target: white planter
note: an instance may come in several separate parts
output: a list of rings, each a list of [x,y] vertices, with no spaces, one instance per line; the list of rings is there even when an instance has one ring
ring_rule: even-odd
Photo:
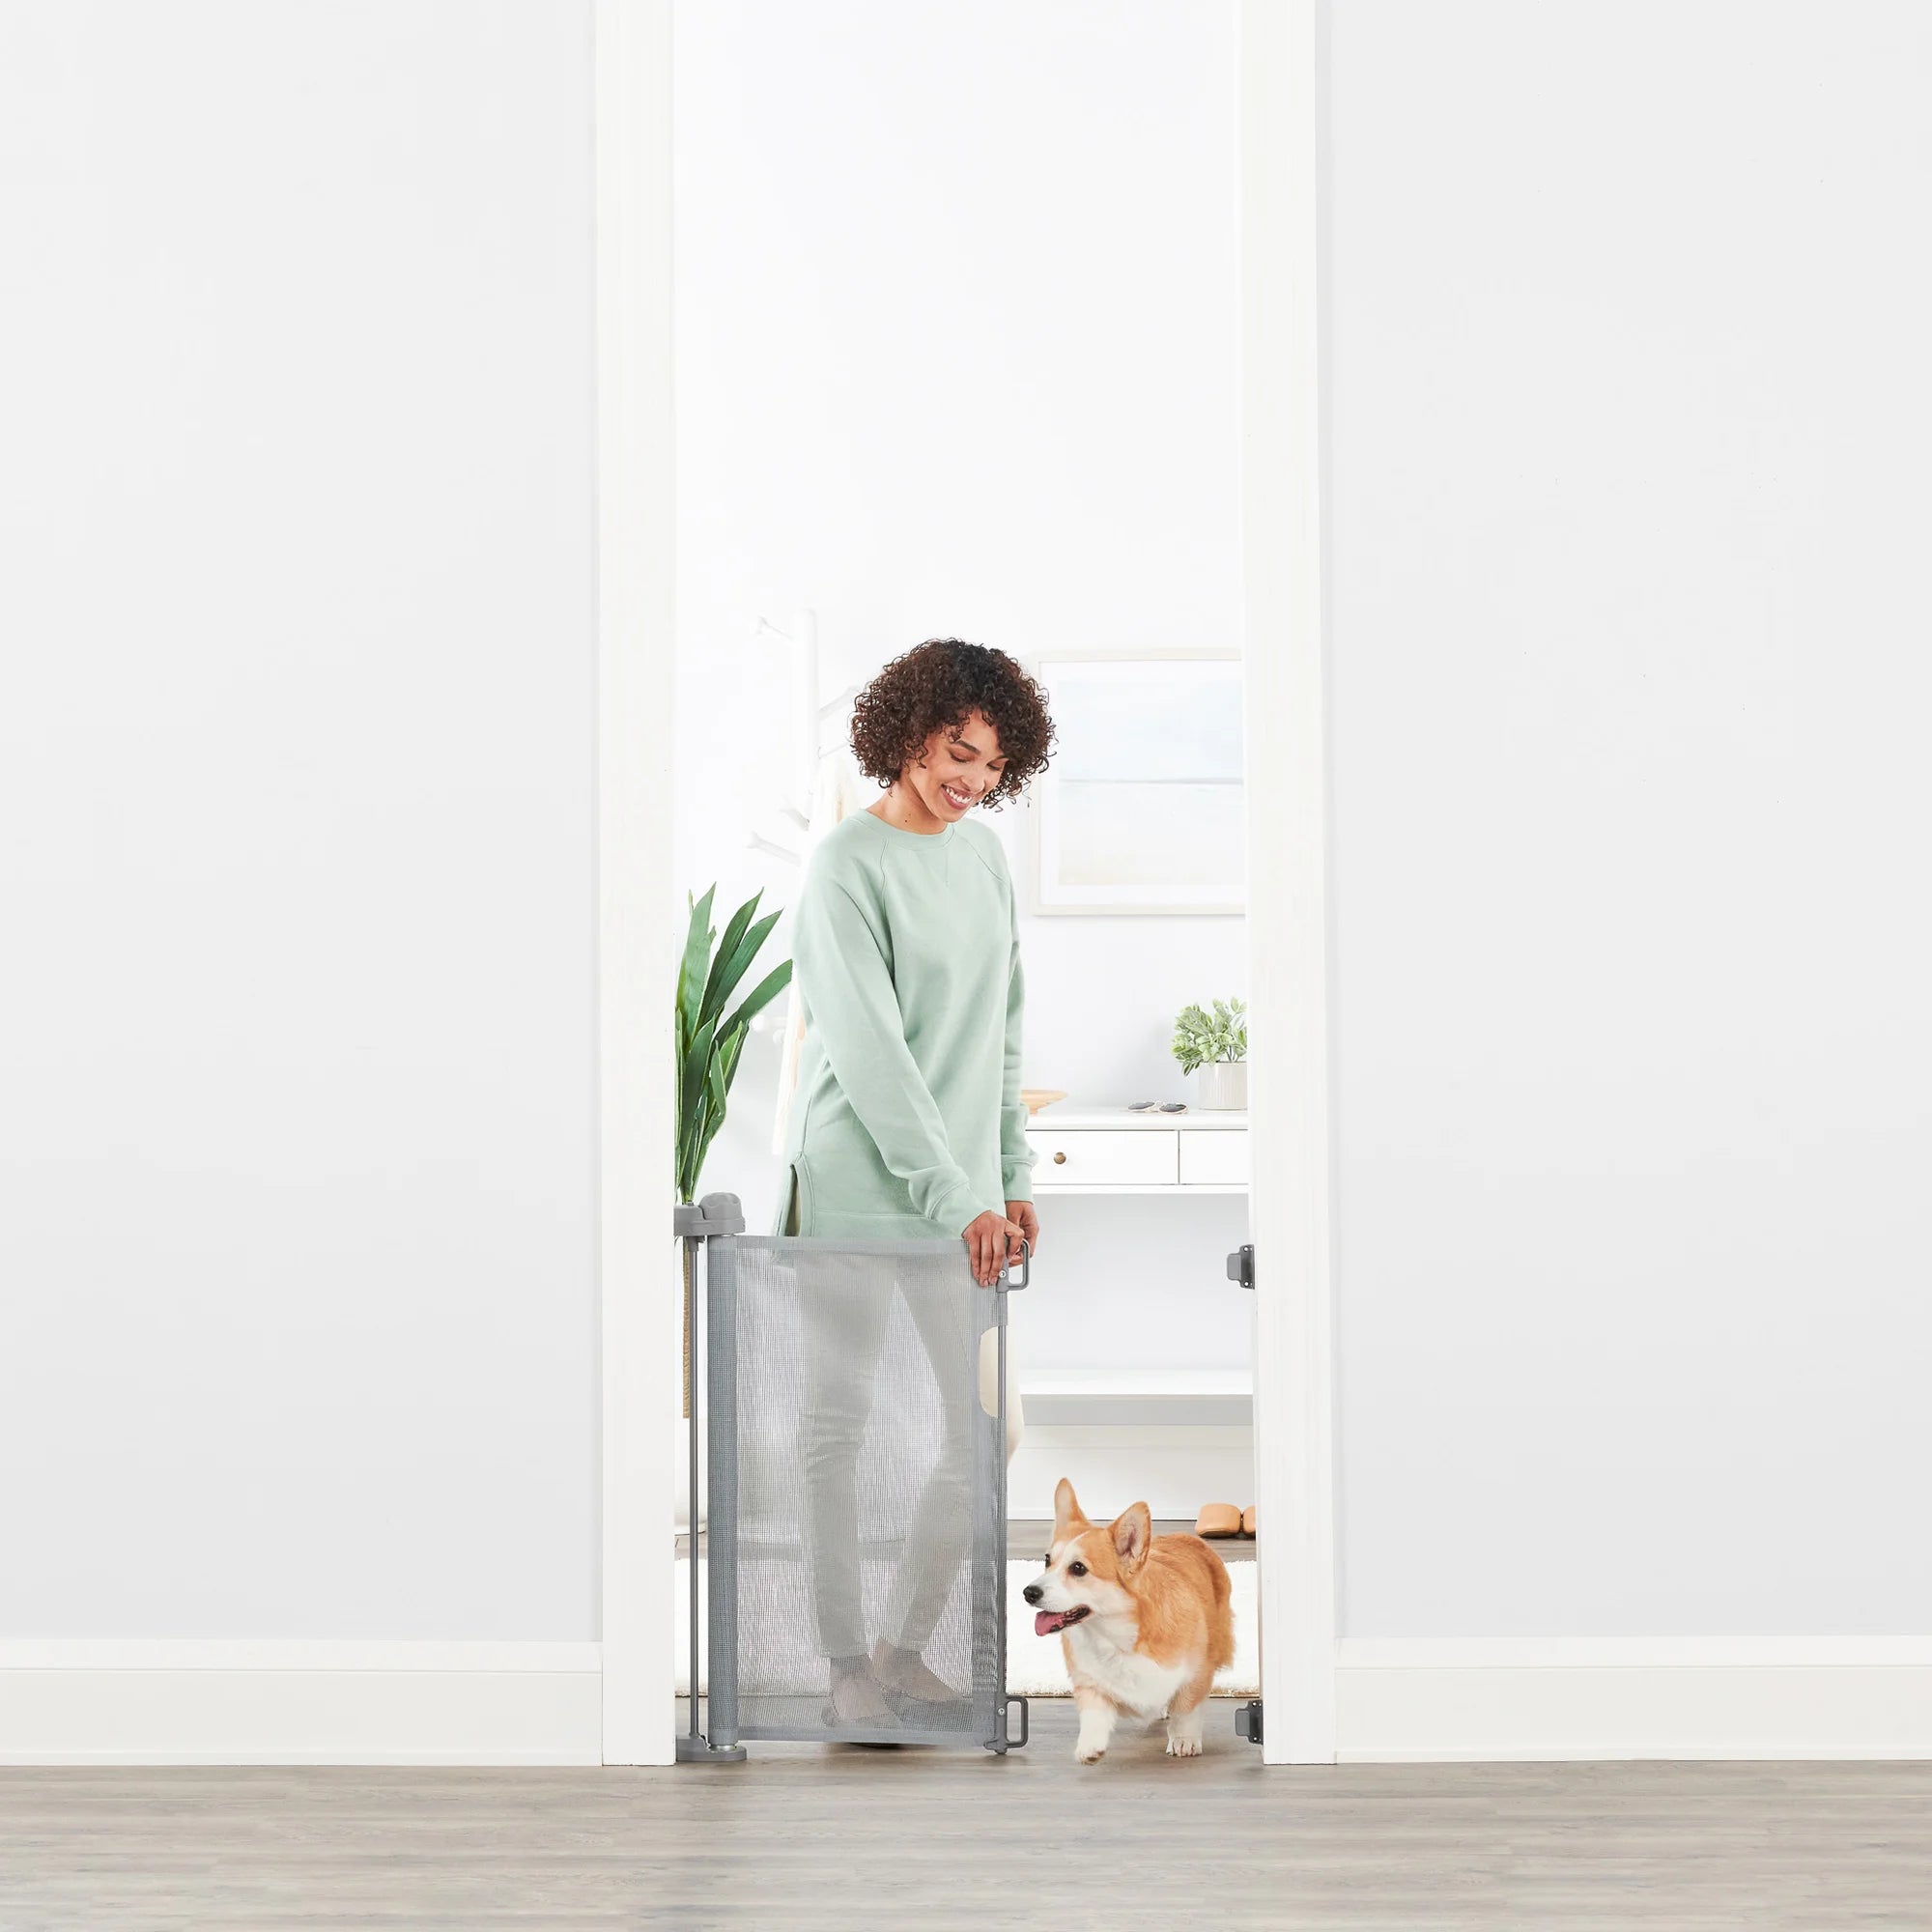
[[[1197,1105],[1204,1111],[1243,1111],[1247,1105],[1247,1065],[1245,1062],[1207,1064],[1196,1070]]]

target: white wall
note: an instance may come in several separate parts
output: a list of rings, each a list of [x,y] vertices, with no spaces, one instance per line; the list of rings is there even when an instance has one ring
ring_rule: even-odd
[[[585,1637],[596,1634],[589,75],[582,9],[412,0],[372,11],[126,2],[0,15],[0,1636]],[[1921,102],[1932,31],[1918,6],[1643,5],[1607,10],[1357,0],[1332,10],[1328,301],[1344,1627],[1350,1637],[1920,1633],[1932,1627],[1932,1561],[1916,1534],[1927,1315],[1924,773],[1929,310]],[[789,889],[741,839],[781,771],[782,687],[748,640],[755,613],[816,605],[836,683],[940,628],[1013,647],[1236,636],[1233,43],[1225,6],[751,7],[680,10],[685,756],[673,785],[691,878]],[[1059,1203],[1024,1342],[1037,1361],[1100,1345],[1164,1362],[1238,1360],[1245,1311],[1217,1279],[1238,1207]],[[1030,1080],[1115,1100],[1162,1085],[1172,1009],[1241,980],[1235,922],[1029,921]],[[772,1043],[759,1041],[711,1176],[769,1213]]]
[[[396,0],[382,8],[126,3],[9,8],[0,23],[0,511],[7,654],[0,706],[0,895],[8,913],[0,989],[0,1636],[593,1637],[596,1634],[596,1339],[592,1235],[593,631],[589,26],[587,9],[525,0]]]
[[[1932,515],[1932,261],[1921,242],[1932,182],[1923,120],[1932,16],[1913,0],[1833,7],[1708,0],[1585,9],[1497,1],[1352,0],[1332,10],[1328,304],[1344,1624],[1350,1637],[1918,1633],[1932,1630],[1932,1551],[1918,1528],[1931,1440],[1932,1239],[1923,1206],[1932,1151],[1932,927],[1923,888],[1932,604],[1921,556]]]
[[[709,0],[677,20],[681,720],[680,834],[688,879],[730,905],[759,887],[784,904],[798,875],[743,844],[787,782],[785,658],[773,640],[750,642],[760,612],[784,625],[800,605],[819,611],[827,696],[930,635],[956,634],[1022,656],[1044,648],[1239,643],[1237,250],[1235,14],[1229,0],[977,0],[907,7],[895,0],[816,0],[808,8]],[[1015,1315],[1017,1350],[1034,1366],[1246,1366],[1249,1312],[1221,1261],[1244,1236],[1243,1203],[1046,1201],[1037,1289]],[[1167,1043],[1184,1004],[1245,988],[1245,937],[1238,919],[1026,919],[1021,935],[1029,985],[1024,1079],[1092,1104],[1187,1094]],[[754,1229],[769,1227],[779,1168],[770,1149],[778,1043],[753,1037],[702,1184],[740,1192]],[[997,822],[1021,878],[1024,818],[1011,808]]]

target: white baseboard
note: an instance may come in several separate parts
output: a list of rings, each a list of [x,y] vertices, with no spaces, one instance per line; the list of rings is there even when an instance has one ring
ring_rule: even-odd
[[[596,1643],[18,1640],[0,1642],[0,1764],[400,1765],[594,1765],[602,1762],[601,1653]]]
[[[594,1765],[602,1761],[600,1647],[593,1642],[0,1641],[0,1764]],[[1346,1639],[1338,1644],[1338,1757],[1345,1762],[1447,1762],[1641,1759],[1932,1759],[1932,1637],[1507,1640]]]
[[[1344,1639],[1337,1645],[1338,1758],[1345,1762],[1696,1759],[1932,1759],[1932,1638],[1744,1638],[1408,1640]]]

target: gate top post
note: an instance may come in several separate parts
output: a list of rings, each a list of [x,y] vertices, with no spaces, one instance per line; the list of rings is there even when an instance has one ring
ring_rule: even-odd
[[[739,1197],[732,1193],[720,1191],[706,1194],[697,1204],[680,1203],[674,1207],[674,1236],[701,1240],[718,1236],[745,1233],[746,1225]]]

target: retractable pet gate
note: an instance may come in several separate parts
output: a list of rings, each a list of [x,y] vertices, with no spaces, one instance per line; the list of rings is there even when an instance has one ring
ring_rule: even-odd
[[[999,1753],[1025,1743],[1024,1701],[1005,1692],[1007,1292],[1026,1286],[1031,1257],[990,1291],[976,1284],[963,1241],[746,1236],[737,1197],[716,1193],[677,1209],[676,1232],[704,1262],[702,1327],[693,1266],[692,1521],[698,1521],[699,1407],[708,1421],[708,1701],[699,1723],[699,1564],[691,1563],[691,1720],[681,1758],[741,1757],[744,1739],[978,1746]],[[835,1661],[863,1657],[873,1666],[862,1702],[890,1712],[860,1720],[849,1694],[834,1705]],[[704,1404],[699,1403],[698,1337],[704,1342]],[[1019,1735],[1008,1728],[1011,1706],[1020,1707]]]

